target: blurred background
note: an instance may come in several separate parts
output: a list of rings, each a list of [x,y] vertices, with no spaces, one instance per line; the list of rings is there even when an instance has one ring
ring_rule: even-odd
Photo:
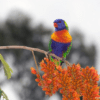
[[[64,19],[67,23],[69,27],[69,31],[72,36],[73,39],[72,44],[72,48],[69,54],[66,59],[71,63],[76,63],[74,64],[80,63],[83,69],[87,66],[91,67],[94,66],[96,70],[97,69],[99,75],[100,73],[100,66],[99,68],[100,62],[100,27],[100,0],[46,0],[0,0],[0,46],[17,45],[22,45],[30,47],[38,48],[43,50],[48,51],[48,45],[50,37],[50,36],[54,31],[53,21],[59,18]],[[36,76],[30,73],[30,67],[32,67],[36,68],[33,57],[30,51],[26,50],[17,49],[17,50],[12,49],[14,50],[9,49],[11,50],[0,50],[1,55],[2,54],[4,58],[13,70],[13,73],[11,79],[7,80],[7,79],[4,74],[4,70],[0,70],[0,86],[8,96],[9,100],[61,100],[62,97],[59,91],[51,97],[45,97],[45,94],[35,81]],[[35,55],[39,66],[39,62],[46,56],[43,54],[35,51]],[[2,64],[0,64],[0,67],[2,67]],[[40,72],[42,76],[42,74],[44,73]]]

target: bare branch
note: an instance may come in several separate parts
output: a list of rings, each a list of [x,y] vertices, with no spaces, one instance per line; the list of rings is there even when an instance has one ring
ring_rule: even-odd
[[[46,56],[47,57],[48,52],[37,48],[35,48],[24,46],[14,45],[10,45],[12,46],[0,46],[0,49],[24,49],[28,50],[32,52],[33,51],[37,51],[41,53],[44,53]],[[49,55],[54,57],[58,59],[58,60],[62,60],[63,59],[59,57],[54,54],[50,53]],[[64,63],[65,61],[66,65],[71,66],[73,64],[71,64],[67,61],[65,59]]]

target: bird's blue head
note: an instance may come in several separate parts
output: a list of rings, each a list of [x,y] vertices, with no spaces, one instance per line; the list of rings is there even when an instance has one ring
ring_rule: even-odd
[[[60,19],[56,19],[54,22],[55,31],[60,31],[66,29],[68,29],[68,25],[67,24],[64,20]],[[66,27],[66,25],[67,25],[67,26]]]

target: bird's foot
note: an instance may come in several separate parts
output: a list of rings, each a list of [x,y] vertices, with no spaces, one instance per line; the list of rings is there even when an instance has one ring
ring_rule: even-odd
[[[62,58],[61,66],[63,64],[66,59],[67,58]]]
[[[67,58],[62,58],[63,63],[66,59]]]
[[[52,52],[48,51],[47,54],[48,59],[49,58],[49,54]]]
[[[48,51],[47,54],[48,55],[52,52]]]

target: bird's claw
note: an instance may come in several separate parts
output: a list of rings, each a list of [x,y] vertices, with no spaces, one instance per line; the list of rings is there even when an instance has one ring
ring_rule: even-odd
[[[48,51],[47,54],[47,56],[52,52]]]
[[[61,66],[63,64],[66,59],[67,58],[62,58]]]
[[[48,59],[49,58],[49,54],[52,52],[48,51],[47,54]]]
[[[67,58],[62,58],[63,63],[66,59]]]

